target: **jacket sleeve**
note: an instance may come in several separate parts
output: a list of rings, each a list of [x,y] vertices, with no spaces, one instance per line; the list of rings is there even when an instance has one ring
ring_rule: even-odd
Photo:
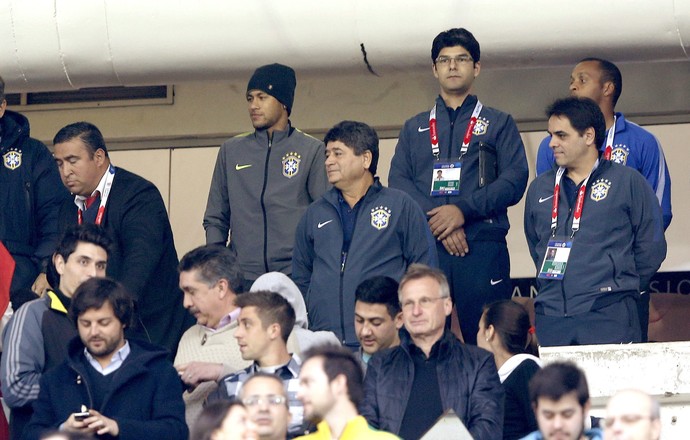
[[[429,228],[424,214],[416,203],[412,199],[405,200],[406,208],[406,222],[407,228],[403,231],[399,231],[401,241],[405,253],[404,257],[408,266],[414,263],[422,263],[432,267],[438,267],[438,258],[437,254],[436,243]]]
[[[293,250],[292,269],[292,279],[300,290],[306,301],[306,297],[309,290],[313,268],[314,255],[315,257],[313,238],[311,237],[307,226],[310,210],[308,209],[300,220],[296,229],[295,242]]]
[[[639,170],[652,188],[659,203],[662,209],[664,229],[668,228],[672,219],[671,198],[671,183],[670,176],[663,151],[658,139],[649,133],[649,136],[644,139],[643,144],[639,150],[643,155],[641,158],[641,166]]]
[[[364,380],[364,398],[360,408],[360,414],[365,417],[370,425],[375,428],[380,429],[381,427],[380,423],[378,399],[377,386],[378,376],[381,366],[382,356],[375,356],[370,359],[368,363]]]
[[[213,174],[208,197],[206,209],[203,220],[203,226],[206,232],[206,244],[219,244],[226,245],[228,240],[228,234],[230,229],[231,209],[229,202],[229,198],[227,184],[227,166],[225,158],[225,146],[221,146],[217,158]]]
[[[436,207],[428,194],[422,192],[415,184],[415,174],[413,170],[413,162],[411,157],[412,141],[407,133],[409,121],[403,127],[400,134],[390,166],[388,181],[390,187],[398,189],[410,195],[425,213]]]
[[[308,186],[308,190],[311,202],[318,200],[330,187],[327,177],[325,166],[325,148],[323,143],[319,143],[316,153],[313,158],[313,160],[309,169]]]
[[[43,336],[41,330],[41,315],[37,312],[39,303],[30,303],[22,307],[13,315],[3,333],[3,344],[4,350],[1,360],[1,373],[2,391],[3,397],[8,406],[15,408],[25,406],[36,400],[39,394],[39,382],[44,369],[45,359]]]
[[[135,420],[127,418],[112,417],[118,424],[120,433],[118,438],[122,440],[157,439],[184,440],[188,439],[188,430],[185,420],[185,408],[182,396],[183,391],[181,382],[174,368],[166,362],[156,371],[157,385],[154,395],[145,397],[151,400],[151,406],[152,412],[149,420]]]
[[[553,152],[549,146],[549,143],[552,137],[549,135],[542,140],[538,148],[536,159],[536,175],[538,176],[552,169],[554,165],[554,159]]]
[[[631,185],[631,198],[630,215],[634,236],[634,253],[636,269],[640,278],[640,291],[646,290],[652,277],[656,272],[666,257],[667,245],[664,235],[662,215],[658,200],[645,180],[639,174],[633,174]]]
[[[58,216],[61,205],[70,197],[68,191],[62,183],[57,166],[50,152],[45,145],[32,139],[35,147],[38,151],[35,166],[32,172],[32,180],[34,196],[34,218],[36,230],[36,244],[34,257],[42,263],[42,267],[52,255],[56,248],[61,235],[58,225]]]
[[[478,370],[469,397],[468,410],[469,418],[467,427],[475,440],[498,440],[502,439],[505,394],[496,369],[493,358],[489,353],[477,360],[478,364]]]
[[[506,119],[497,135],[495,148],[497,152],[498,168],[498,175],[495,181],[483,187],[464,195],[458,200],[457,205],[464,214],[466,221],[478,219],[490,218],[505,211],[508,207],[517,204],[523,196],[527,183],[529,171],[523,143],[516,125],[511,116],[506,114]]]
[[[534,181],[527,192],[525,203],[523,226],[526,239],[530,255],[532,258],[535,266],[538,266],[538,256],[536,249],[539,239],[535,226],[532,209],[533,203],[533,198],[532,193],[534,189]]]

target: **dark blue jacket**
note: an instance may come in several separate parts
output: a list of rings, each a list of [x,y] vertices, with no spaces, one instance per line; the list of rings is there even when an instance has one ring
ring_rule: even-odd
[[[0,239],[15,259],[17,263],[12,289],[29,288],[47,260],[54,252],[58,242],[60,233],[57,220],[60,204],[69,198],[69,194],[62,184],[57,167],[51,153],[44,144],[30,137],[29,119],[18,113],[7,110],[0,121],[0,157],[2,161],[0,168]]]
[[[502,439],[504,400],[504,391],[499,379],[493,356],[488,352],[473,346],[463,344],[451,333],[446,331],[438,343],[437,373],[443,410],[453,409],[476,440]],[[401,331],[401,346],[376,353],[369,361],[364,384],[365,392],[361,412],[373,427],[396,434],[400,432],[402,422],[413,385],[414,375],[414,362],[409,351],[413,343],[407,331]]]
[[[374,276],[385,275],[399,280],[411,263],[422,263],[433,266],[438,266],[435,242],[431,236],[424,214],[410,197],[400,191],[383,187],[377,179],[361,200],[350,247],[344,262],[342,253],[343,245],[343,229],[338,210],[338,190],[334,187],[309,207],[297,227],[293,259],[292,277],[304,296],[308,311],[310,329],[334,331],[341,341],[351,344],[358,345],[354,329],[355,288],[363,281]]]
[[[166,358],[167,353],[148,343],[129,339],[131,351],[120,368],[113,373],[111,392],[103,398],[101,408],[93,408],[118,423],[120,440],[162,439],[171,440],[187,440],[188,430],[185,420],[182,384],[175,369]],[[41,379],[39,397],[34,403],[34,414],[24,433],[24,440],[37,440],[44,431],[57,429],[72,413],[80,411],[81,405],[92,408],[92,389],[89,385],[89,376],[86,369],[91,368],[83,352],[84,346],[77,336],[70,342],[68,359],[60,365],[44,374]],[[112,438],[111,435],[98,438]]]

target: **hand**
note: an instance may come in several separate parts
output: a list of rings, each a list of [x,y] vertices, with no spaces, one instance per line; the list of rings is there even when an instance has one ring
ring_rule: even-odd
[[[427,212],[427,215],[431,217],[428,222],[434,236],[440,241],[444,240],[448,236],[457,229],[464,226],[465,220],[463,213],[456,205],[444,205],[443,206],[437,207]]]
[[[458,228],[442,241],[442,243],[448,253],[454,256],[458,256],[463,257],[469,252],[469,247],[467,243],[466,238],[464,231],[464,228]]]
[[[94,432],[98,435],[110,434],[111,436],[116,437],[119,435],[119,427],[116,421],[107,417],[92,409],[89,409],[90,416],[83,421],[89,431]]]
[[[210,381],[217,381],[219,380],[223,370],[223,365],[219,363],[191,362],[190,363],[182,364],[175,367],[180,377],[185,384],[192,387],[196,387],[203,382]]]
[[[34,293],[41,296],[51,287],[49,284],[45,273],[40,273],[37,277],[33,284],[31,288]]]

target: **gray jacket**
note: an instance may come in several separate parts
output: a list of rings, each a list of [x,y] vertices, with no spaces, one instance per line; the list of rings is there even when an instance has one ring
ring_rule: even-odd
[[[239,263],[248,281],[252,281],[265,272],[278,271],[290,275],[293,243],[296,226],[309,204],[320,197],[329,187],[326,175],[324,146],[322,142],[288,125],[286,131],[274,131],[271,139],[265,129],[232,137],[222,145],[218,154],[203,222],[207,243],[227,244],[228,232],[232,233],[230,248],[237,254]]]

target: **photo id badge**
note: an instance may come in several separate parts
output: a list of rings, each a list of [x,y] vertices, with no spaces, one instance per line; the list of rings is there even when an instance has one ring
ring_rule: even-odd
[[[543,279],[562,280],[564,276],[570,251],[572,247],[572,239],[560,239],[554,238],[549,241],[547,247],[545,257],[540,270],[538,277]]]
[[[432,175],[431,192],[431,196],[446,196],[459,195],[459,191],[462,162],[435,162]]]

